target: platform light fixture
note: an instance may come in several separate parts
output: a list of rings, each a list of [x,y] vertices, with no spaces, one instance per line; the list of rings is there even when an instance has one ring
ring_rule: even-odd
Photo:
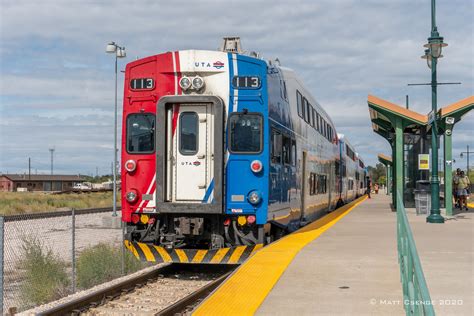
[[[113,174],[113,214],[112,216],[116,217],[117,215],[117,155],[117,115],[118,117],[117,108],[117,79],[118,81],[117,75],[118,71],[117,70],[118,58],[125,58],[126,54],[125,47],[120,46],[112,41],[107,44],[106,49],[106,53],[110,54],[115,53],[115,101],[114,124],[114,151]]]
[[[442,52],[442,48],[448,46],[448,44],[443,42],[443,37],[439,36],[433,36],[429,38],[428,39],[428,43],[424,45],[424,47],[429,49],[430,55],[434,58],[441,58],[443,57]]]

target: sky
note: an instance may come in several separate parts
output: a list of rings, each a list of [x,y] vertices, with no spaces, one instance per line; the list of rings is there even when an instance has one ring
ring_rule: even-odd
[[[114,88],[114,57],[105,53],[105,46],[110,40],[126,47],[127,58],[118,60],[120,69],[125,69],[126,62],[167,51],[190,49],[216,50],[220,45],[223,36],[240,36],[244,50],[259,52],[264,59],[279,59],[283,66],[294,69],[314,96],[330,115],[338,132],[347,135],[367,164],[375,165],[378,153],[391,154],[389,143],[372,131],[366,97],[371,94],[403,106],[407,93],[410,98],[410,108],[426,115],[431,109],[431,92],[429,86],[408,87],[407,83],[425,83],[430,81],[430,70],[421,58],[431,29],[430,0],[412,0],[387,1],[373,0],[261,1],[138,1],[44,0],[40,1],[2,0],[0,4],[0,173],[27,173],[29,156],[33,173],[50,173],[50,148],[54,148],[54,173],[110,174],[113,156]],[[459,85],[439,86],[437,106],[442,107],[474,94],[474,43],[473,0],[437,0],[437,28],[448,44],[438,65],[438,81],[443,82],[463,82]],[[465,167],[466,159],[459,156],[468,144],[473,149],[474,113],[469,113],[453,130],[453,155],[456,167]],[[119,110],[122,104],[123,76],[119,73]]]

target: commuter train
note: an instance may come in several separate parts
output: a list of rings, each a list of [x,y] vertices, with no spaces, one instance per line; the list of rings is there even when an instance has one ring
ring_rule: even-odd
[[[361,194],[365,179],[360,168],[365,168],[345,137],[338,137],[334,124],[293,71],[280,65],[278,61],[264,61],[255,53],[245,54],[241,53],[239,38],[225,38],[220,51],[187,50],[163,53],[131,62],[126,65],[123,108],[122,159],[122,219],[125,224],[125,246],[139,259],[157,262],[221,263],[239,263],[260,247],[315,220]]]

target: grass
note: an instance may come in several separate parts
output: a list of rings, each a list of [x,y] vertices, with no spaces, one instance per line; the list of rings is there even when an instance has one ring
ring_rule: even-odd
[[[120,247],[102,243],[83,250],[77,259],[77,282],[78,288],[85,289],[112,280],[121,276],[121,262],[122,250]],[[145,267],[147,263],[143,263],[137,260],[129,251],[125,251],[125,274],[131,273]]]
[[[46,303],[64,296],[68,293],[68,289],[70,282],[67,270],[67,264],[54,254],[50,249],[46,248],[37,238],[25,238],[21,247],[22,254],[19,268],[24,271],[25,278],[20,287],[21,298],[26,305],[34,306]]]
[[[0,192],[0,214],[7,215],[52,211],[60,209],[68,209],[75,208],[75,209],[108,207],[112,207],[113,196],[113,192],[100,192],[77,194],[60,194],[60,195],[41,192]],[[118,194],[118,205],[120,205],[120,194]]]

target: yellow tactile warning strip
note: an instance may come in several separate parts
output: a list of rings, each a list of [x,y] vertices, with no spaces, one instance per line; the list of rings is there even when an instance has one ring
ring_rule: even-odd
[[[264,245],[260,244],[250,246],[240,246],[228,248],[223,248],[210,250],[198,249],[166,249],[162,247],[147,243],[133,242],[125,240],[125,247],[138,259],[143,261],[154,262],[198,263],[223,264],[236,264],[241,263]]]
[[[253,315],[288,266],[299,251],[333,225],[347,214],[360,203],[367,198],[364,196],[291,234],[272,244],[264,248],[251,257],[232,274],[227,281],[223,284],[194,311],[193,316],[206,315]]]
[[[474,202],[470,203],[467,203],[468,208],[474,208]]]

